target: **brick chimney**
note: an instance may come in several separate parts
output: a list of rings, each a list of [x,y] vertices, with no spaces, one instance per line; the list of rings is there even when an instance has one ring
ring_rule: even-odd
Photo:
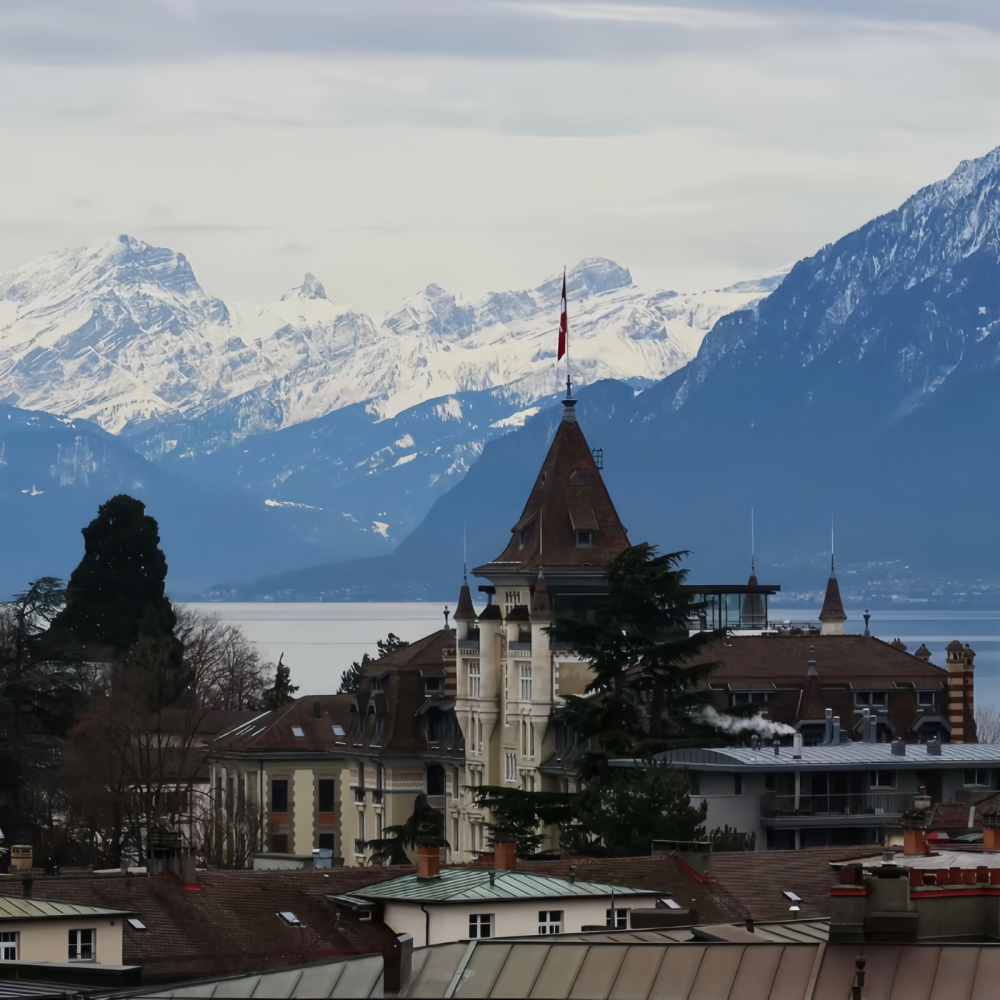
[[[426,845],[417,846],[417,877],[423,879],[432,879],[440,876],[440,848],[436,846]]]
[[[975,654],[968,644],[964,645],[956,640],[948,644],[946,663],[948,695],[948,717],[951,728],[951,743],[977,743],[974,715],[974,664]]]
[[[983,844],[984,850],[1000,850],[1000,810],[995,808],[983,813]]]
[[[497,870],[507,870],[511,871],[516,870],[517,866],[516,849],[516,844],[512,842],[496,842],[494,846],[494,868]]]

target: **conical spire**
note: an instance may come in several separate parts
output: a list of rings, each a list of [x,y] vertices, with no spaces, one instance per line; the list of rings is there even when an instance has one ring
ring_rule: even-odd
[[[463,621],[475,621],[477,616],[474,608],[468,583],[464,582],[461,588],[457,607],[454,613],[453,617],[456,622]]]
[[[558,572],[606,567],[629,545],[627,533],[619,518],[588,444],[572,410],[576,400],[563,400],[564,414],[520,518],[512,530],[512,538],[503,552],[495,560],[472,570],[478,576],[488,576],[492,573],[536,573],[542,566],[541,539],[544,520],[544,565],[547,570]]]
[[[844,635],[844,623],[847,619],[843,605],[836,576],[831,569],[831,574],[828,580],[824,602],[819,617],[822,635]]]

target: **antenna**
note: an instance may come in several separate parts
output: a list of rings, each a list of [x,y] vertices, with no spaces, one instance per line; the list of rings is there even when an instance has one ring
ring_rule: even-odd
[[[753,506],[751,509],[751,574],[755,576],[755,535],[754,512]]]
[[[539,511],[539,566],[541,570],[543,558],[543,520],[544,510]]]
[[[467,552],[466,529],[466,524],[463,520],[463,579],[467,584]]]
[[[831,511],[831,576],[834,576],[834,529],[833,514]]]

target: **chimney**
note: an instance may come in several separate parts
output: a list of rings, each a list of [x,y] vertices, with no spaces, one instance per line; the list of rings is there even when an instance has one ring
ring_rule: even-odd
[[[22,881],[22,894],[24,898],[31,898],[33,894],[33,878],[29,877],[25,877]]]
[[[516,849],[516,843],[507,841],[499,841],[494,844],[494,868],[499,871],[511,871],[516,870],[517,866]]]
[[[959,641],[955,640],[948,645],[946,662],[948,697],[948,716],[951,727],[951,742],[956,743],[976,742],[974,715],[974,696],[973,679],[975,654],[968,644],[963,646]]]
[[[406,994],[410,985],[412,969],[413,938],[409,934],[393,935],[389,934],[383,940],[383,996],[401,996]]]
[[[11,854],[10,852],[11,866],[18,871],[24,871],[31,870],[33,866],[33,849],[32,845],[15,845],[11,845]]]
[[[926,747],[928,755],[941,756],[941,741],[940,737],[936,737],[927,741]]]
[[[983,846],[984,850],[1000,850],[1000,810],[994,809],[983,813]]]
[[[839,716],[834,716],[832,722],[832,741],[834,745],[839,745],[841,741],[841,722]]]
[[[440,877],[440,847],[431,845],[420,845],[417,849],[417,878],[422,879],[431,879]]]
[[[891,754],[897,756],[905,756],[906,752],[906,744],[902,739],[898,739],[891,742]]]
[[[832,720],[833,716],[833,709],[828,707],[825,709],[824,730],[823,744],[831,744],[833,741],[833,724]]]
[[[922,856],[928,854],[927,849],[925,831],[916,827],[912,828],[904,828],[904,856],[918,855]]]
[[[796,732],[793,737],[793,759],[801,759],[802,753],[802,733]]]

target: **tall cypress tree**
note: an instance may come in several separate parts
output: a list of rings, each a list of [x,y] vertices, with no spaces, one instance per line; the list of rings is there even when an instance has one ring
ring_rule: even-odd
[[[164,588],[168,565],[161,549],[157,521],[146,513],[143,502],[121,493],[100,506],[97,517],[83,530],[85,553],[66,586],[66,605],[53,621],[47,638],[50,649],[65,655],[97,660],[113,660],[134,668],[132,680],[145,690],[154,711],[176,701],[188,686],[183,667],[183,646],[173,633],[177,620]]]

